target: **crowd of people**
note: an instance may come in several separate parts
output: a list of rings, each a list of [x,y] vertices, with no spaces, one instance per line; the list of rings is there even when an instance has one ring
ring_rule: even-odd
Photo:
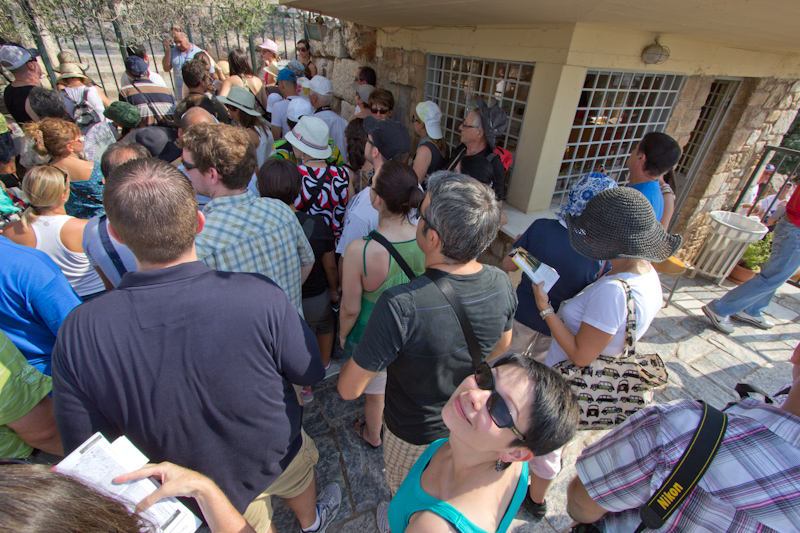
[[[621,187],[601,171],[585,175],[572,187],[556,219],[538,219],[515,243],[558,271],[560,278],[549,291],[524,278],[516,292],[507,273],[518,268],[510,256],[499,269],[478,261],[501,229],[510,155],[498,147],[508,122],[504,109],[479,99],[465,112],[457,147],[446,146],[442,112],[434,100],[416,103],[411,121],[419,143],[393,114],[396,100],[368,65],[360,67],[351,86],[359,105],[347,119],[333,111],[333,85],[315,66],[308,40],[297,42],[297,60],[281,59],[276,42],[268,39],[257,47],[264,66],[257,70],[241,48],[217,62],[177,28],[164,43],[163,70],[172,73],[174,90],[154,71],[143,45],[129,45],[117,100],[111,103],[70,53],[61,54],[57,89],[42,88],[38,52],[11,43],[0,47],[0,63],[15,76],[3,95],[8,110],[25,135],[16,137],[0,123],[0,168],[3,172],[0,290],[0,455],[22,464],[0,467],[0,522],[10,524],[72,522],[82,531],[140,531],[143,511],[164,496],[192,497],[211,531],[273,531],[271,496],[282,498],[304,531],[324,533],[339,511],[343,490],[335,482],[317,490],[318,449],[302,428],[304,407],[314,400],[313,386],[337,375],[337,389],[344,401],[364,397],[364,413],[352,427],[365,446],[382,449],[391,501],[379,504],[376,519],[380,531],[505,531],[522,505],[537,519],[547,514],[547,489],[561,470],[561,454],[588,415],[564,369],[624,358],[662,307],[662,287],[654,265],[677,254],[682,237],[666,233],[675,195],[665,181],[682,153],[674,139],[656,131],[643,136],[627,161],[631,186]],[[666,518],[669,530],[792,531],[800,521],[800,352],[794,354],[793,386],[781,407],[746,399],[727,411],[728,427],[714,462],[678,513]],[[600,405],[616,415],[613,431],[584,450],[568,492],[570,515],[589,531],[635,531],[640,511],[689,448],[703,406],[686,400],[628,410]],[[98,431],[110,439],[124,435],[156,464],[114,479],[119,483],[155,475],[164,485],[133,510],[73,480],[35,464],[56,462]],[[789,266],[799,262],[800,193],[793,193],[774,237],[793,251],[777,252],[760,293],[743,284],[739,301],[756,321]],[[720,330],[723,314],[737,307],[724,298],[706,312]],[[37,515],[60,496],[64,499],[46,518]]]

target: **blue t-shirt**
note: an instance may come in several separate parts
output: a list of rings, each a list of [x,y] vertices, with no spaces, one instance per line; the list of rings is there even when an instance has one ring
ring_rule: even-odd
[[[412,515],[417,512],[427,510],[440,516],[449,522],[461,533],[487,533],[482,529],[476,526],[459,511],[451,505],[431,496],[422,489],[420,482],[421,475],[435,453],[448,439],[441,439],[432,443],[414,465],[391,501],[388,514],[391,531],[395,533],[403,533],[407,526]],[[525,462],[512,500],[508,507],[498,528],[496,533],[503,533],[508,529],[527,493],[529,472],[528,463]]]
[[[558,220],[548,219],[537,219],[513,245],[525,249],[538,259],[556,270],[561,276],[548,294],[553,309],[557,311],[562,302],[571,298],[596,280],[605,262],[589,259],[581,255],[571,247],[567,230]],[[536,304],[530,279],[525,274],[517,289],[517,293],[519,304],[515,316],[515,320],[534,330],[550,336],[550,329],[541,318]]]
[[[664,207],[664,203],[659,180],[648,181],[648,182],[631,185],[629,186],[641,192],[648,200],[654,209],[657,221],[658,221],[662,218]]]
[[[57,265],[44,252],[14,243],[5,237],[0,236],[0,327],[23,354],[31,365],[44,374],[50,375],[50,357],[58,330],[66,316],[81,302]]]

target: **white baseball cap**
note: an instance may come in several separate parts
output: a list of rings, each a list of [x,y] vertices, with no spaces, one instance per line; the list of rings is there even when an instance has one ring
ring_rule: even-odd
[[[307,99],[303,98],[292,98],[287,107],[287,120],[294,122],[299,122],[301,117],[313,115],[314,111],[313,107]]]
[[[332,150],[328,142],[329,134],[329,129],[327,124],[321,119],[311,116],[303,116],[292,130],[286,134],[285,138],[290,144],[309,156],[319,159],[326,159],[332,155]]]
[[[319,95],[324,96],[328,96],[333,95],[333,88],[331,83],[325,76],[317,75],[312,78],[307,85],[308,89],[313,92]]]
[[[267,100],[267,106],[266,108],[267,112],[271,113],[274,104],[282,100],[283,100],[281,94],[277,93],[270,93]]]
[[[27,49],[12,43],[0,46],[0,64],[8,70],[13,70],[17,69],[40,55],[36,49]]]
[[[442,114],[440,109],[437,104],[432,101],[420,102],[416,107],[416,113],[424,124],[428,135],[433,139],[442,139],[443,135],[441,125]]]

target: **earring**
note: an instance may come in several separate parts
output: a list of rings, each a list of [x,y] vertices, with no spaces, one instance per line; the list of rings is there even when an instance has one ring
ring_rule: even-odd
[[[503,470],[504,468],[504,464],[502,460],[500,459],[499,458],[496,462],[495,467],[496,472],[499,472]]]

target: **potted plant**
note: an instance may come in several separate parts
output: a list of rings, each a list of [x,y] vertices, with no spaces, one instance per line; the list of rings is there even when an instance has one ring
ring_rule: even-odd
[[[770,231],[764,239],[750,244],[746,249],[741,259],[728,276],[728,280],[736,284],[740,284],[750,279],[760,272],[760,265],[766,262],[769,258],[771,251],[771,247],[773,234]]]

